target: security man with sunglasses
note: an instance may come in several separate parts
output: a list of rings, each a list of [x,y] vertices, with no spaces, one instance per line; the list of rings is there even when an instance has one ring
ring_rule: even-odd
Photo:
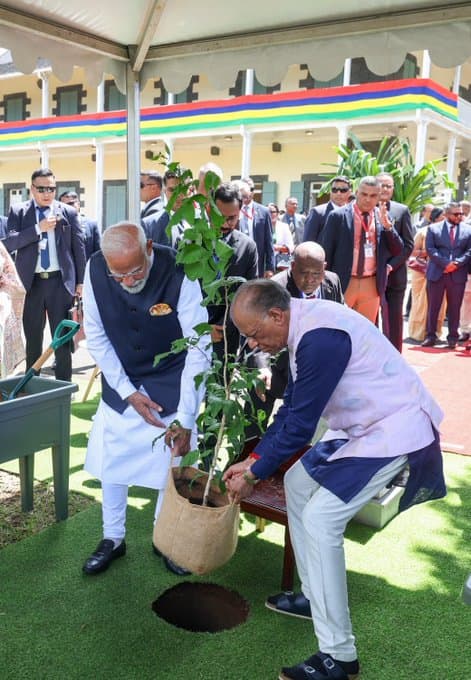
[[[62,319],[66,317],[75,295],[81,295],[85,266],[85,250],[83,237],[77,213],[73,208],[56,200],[56,182],[53,172],[45,167],[33,172],[31,180],[31,200],[11,206],[7,223],[7,235],[3,242],[10,253],[16,252],[16,267],[26,292],[23,316],[23,324],[26,342],[26,369],[30,368],[42,353],[44,328],[47,314],[51,336]],[[56,350],[55,378],[61,380],[70,381],[72,375],[71,344],[67,343]]]
[[[350,179],[345,176],[337,176],[331,181],[330,198],[327,204],[317,205],[312,208],[305,222],[303,241],[312,241],[319,242],[319,238],[328,216],[332,210],[342,207],[350,201],[352,194]]]

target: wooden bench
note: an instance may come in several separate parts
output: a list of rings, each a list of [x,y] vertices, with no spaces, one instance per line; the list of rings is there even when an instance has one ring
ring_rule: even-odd
[[[303,454],[310,446],[306,446],[284,463],[280,467],[274,474],[265,480],[260,481],[255,487],[252,494],[241,502],[240,507],[242,511],[252,514],[259,518],[279,523],[285,527],[283,563],[281,585],[282,590],[293,590],[295,559],[290,537],[287,517],[286,502],[283,482],[284,474]],[[253,450],[259,440],[252,439],[247,441],[240,459],[246,458]],[[257,523],[257,531],[263,531],[263,523]]]

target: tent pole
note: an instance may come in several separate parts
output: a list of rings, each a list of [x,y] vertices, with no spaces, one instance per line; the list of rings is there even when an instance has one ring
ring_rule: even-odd
[[[139,188],[140,174],[140,74],[133,71],[129,63],[126,68],[127,116],[127,168],[128,190],[128,218],[130,222],[140,224],[140,192]]]

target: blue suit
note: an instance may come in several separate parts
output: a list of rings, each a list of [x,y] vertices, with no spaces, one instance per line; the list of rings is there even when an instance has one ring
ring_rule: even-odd
[[[97,222],[95,221],[79,215],[82,231],[84,239],[86,260],[88,261],[92,254],[100,250],[101,248],[101,237]]]
[[[140,220],[148,239],[149,238],[155,243],[162,245],[171,246],[170,240],[166,232],[166,229],[170,219],[169,213],[164,208],[158,212],[147,216]]]
[[[26,364],[28,369],[42,354],[43,335],[46,311],[52,335],[60,321],[67,318],[78,283],[82,285],[85,269],[85,250],[83,236],[77,213],[74,208],[55,200],[50,207],[53,213],[61,216],[54,231],[59,270],[51,273],[47,279],[35,274],[38,258],[40,236],[36,229],[37,218],[34,201],[29,201],[11,206],[7,226],[7,235],[3,242],[10,254],[16,251],[16,267],[26,292],[23,320],[26,343]],[[56,350],[56,379],[70,381],[72,371],[70,342]]]
[[[471,258],[471,225],[461,222],[455,229],[455,236],[452,244],[449,231],[450,224],[445,221],[430,225],[427,229],[425,244],[429,260],[426,274],[428,306],[426,335],[427,339],[436,339],[436,331],[438,314],[445,292],[447,300],[448,326],[448,341],[456,343],[459,336],[458,332],[460,311],[467,279]],[[444,270],[451,261],[459,266],[454,272],[444,274]]]
[[[273,245],[273,239],[272,224],[270,214],[267,208],[258,203],[253,202],[253,239],[256,243],[258,256],[258,277],[263,277],[266,271],[275,272],[275,255]]]
[[[324,248],[326,255],[327,268],[339,275],[343,293],[347,289],[352,273],[354,245],[354,227],[353,202],[330,212],[320,238],[320,243]],[[403,244],[401,239],[394,228],[387,230],[380,224],[378,212],[376,210],[376,283],[378,294],[382,297],[386,287],[387,277],[386,270],[388,262],[395,256],[401,255]]]
[[[312,208],[307,217],[304,226],[303,242],[310,241],[319,242],[320,236],[328,216],[336,207],[330,200],[329,202],[321,205],[315,206]]]

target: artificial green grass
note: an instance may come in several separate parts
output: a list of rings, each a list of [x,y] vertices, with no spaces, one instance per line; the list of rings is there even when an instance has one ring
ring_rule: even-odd
[[[217,634],[193,633],[176,628],[157,618],[150,608],[154,598],[181,580],[169,573],[151,551],[154,493],[134,488],[128,513],[127,555],[111,565],[109,572],[91,578],[81,574],[81,565],[101,537],[101,511],[98,505],[0,552],[0,677],[4,680],[57,680],[93,677],[98,679],[251,680],[277,679],[280,666],[298,662],[317,650],[311,623],[274,614],[264,607],[265,596],[280,591],[283,527],[270,523],[262,535],[255,534],[252,518],[244,518],[237,553],[228,565],[206,577],[189,579],[211,581],[237,591],[251,603],[250,617],[244,625]],[[434,680],[465,680],[471,677],[469,646],[471,609],[460,602],[460,591],[471,566],[470,548],[471,459],[447,454],[446,465],[449,493],[446,499],[415,507],[398,517],[380,531],[351,523],[347,531],[346,544],[351,612],[359,650],[363,680],[404,680],[419,677]],[[83,478],[81,487],[95,493],[95,485]],[[77,468],[72,475],[76,482],[81,475]]]

